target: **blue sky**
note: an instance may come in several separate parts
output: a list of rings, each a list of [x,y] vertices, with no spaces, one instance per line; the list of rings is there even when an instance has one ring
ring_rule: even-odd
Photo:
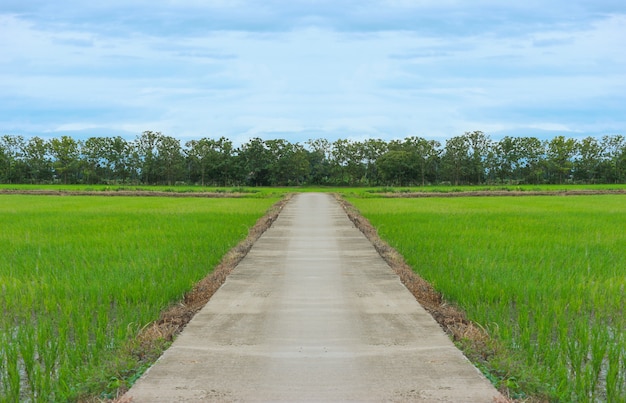
[[[626,3],[622,0],[515,1],[493,0],[460,1],[450,0],[170,0],[111,0],[104,2],[29,0],[1,0],[0,9],[0,133],[49,138],[67,135],[80,139],[96,136],[121,136],[132,140],[144,130],[158,131],[182,140],[224,136],[239,144],[253,137],[303,142],[311,138],[394,139],[413,135],[441,141],[467,131],[482,130],[492,138],[533,135],[547,140],[558,134],[576,138],[626,133]]]

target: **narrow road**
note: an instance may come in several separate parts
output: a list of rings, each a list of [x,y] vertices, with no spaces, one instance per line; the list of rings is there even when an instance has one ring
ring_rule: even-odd
[[[455,347],[433,319],[416,301],[363,235],[353,225],[337,202],[328,194],[299,194],[287,204],[274,224],[259,240],[210,301],[193,319],[164,355],[135,385],[126,395],[133,402],[281,401],[404,401],[493,402],[498,393]]]

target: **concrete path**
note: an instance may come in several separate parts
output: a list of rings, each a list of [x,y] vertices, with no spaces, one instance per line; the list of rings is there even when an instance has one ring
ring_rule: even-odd
[[[455,347],[432,318],[416,301],[363,235],[352,224],[336,201],[327,194],[300,194],[288,203],[275,223],[259,240],[210,301],[194,318],[161,358],[126,395],[133,402],[278,401],[406,401],[493,402],[498,393]]]

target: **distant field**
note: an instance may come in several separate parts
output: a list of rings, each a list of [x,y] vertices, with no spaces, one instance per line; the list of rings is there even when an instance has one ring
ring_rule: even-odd
[[[507,348],[506,352],[493,358],[487,363],[493,374],[522,396],[526,393],[542,395],[554,401],[626,401],[626,216],[626,195],[596,195],[580,197],[558,197],[552,196],[488,198],[430,198],[410,199],[348,198],[378,230],[380,235],[401,253],[416,272],[429,281],[450,301],[462,307],[471,319],[481,325]]]
[[[92,192],[113,193],[146,192],[177,193],[183,194],[190,193],[199,193],[229,195],[236,195],[246,197],[279,197],[289,192],[284,188],[236,187],[213,187],[185,185],[175,186],[111,185],[76,185],[42,184],[33,185],[27,184],[0,184],[0,192],[30,191],[71,192]]]
[[[22,195],[0,195],[0,249],[2,253],[0,270],[0,401],[44,400],[68,401],[108,385],[114,388],[118,378],[129,374],[109,373],[119,355],[118,350],[136,336],[141,328],[158,317],[160,311],[181,298],[198,280],[206,276],[226,252],[247,235],[248,231],[278,198],[208,199],[191,198],[129,197],[120,198],[84,196],[66,197]]]
[[[339,193],[347,196],[376,197],[385,194],[395,194],[400,195],[412,193],[452,193],[497,191],[502,192],[557,192],[586,190],[605,191],[626,191],[626,184],[598,185],[513,185],[491,186],[452,186],[396,187],[321,187],[317,186],[283,187],[207,187],[186,185],[168,186],[101,185],[24,185],[0,184],[0,191],[28,191],[39,190],[69,192],[144,192],[189,193],[238,194],[248,197],[278,197],[287,193],[296,192],[316,192]]]

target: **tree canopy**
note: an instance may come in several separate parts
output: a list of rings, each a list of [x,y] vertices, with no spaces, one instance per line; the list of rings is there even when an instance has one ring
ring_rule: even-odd
[[[209,186],[281,186],[310,185],[422,186],[430,184],[471,184],[626,183],[626,139],[621,135],[604,136],[600,138],[587,137],[580,140],[558,136],[550,140],[540,140],[534,137],[505,137],[495,142],[481,131],[468,132],[448,139],[444,143],[415,136],[400,140],[384,141],[376,138],[360,141],[341,139],[331,142],[325,139],[311,139],[304,144],[292,143],[284,139],[264,140],[256,137],[238,147],[225,137],[191,140],[182,145],[178,139],[158,132],[146,131],[131,141],[119,137],[91,137],[84,141],[65,136],[46,140],[38,137],[27,138],[17,135],[0,136],[0,183],[160,184],[171,185],[182,183]]]

